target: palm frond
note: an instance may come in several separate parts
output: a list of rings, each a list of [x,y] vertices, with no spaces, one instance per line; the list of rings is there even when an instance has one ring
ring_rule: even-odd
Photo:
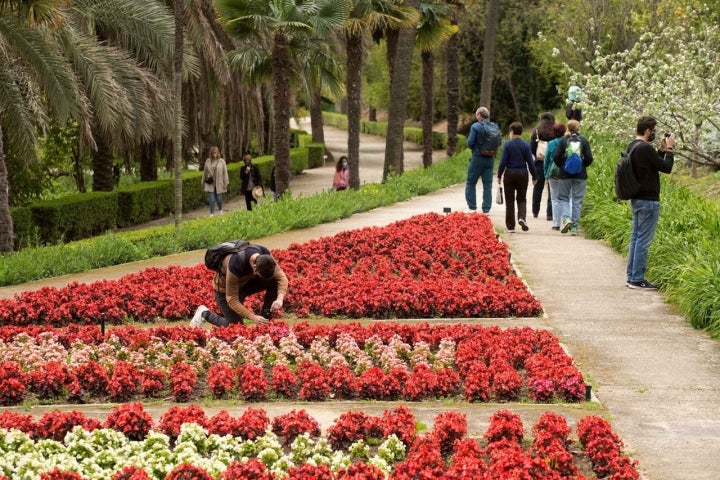
[[[109,44],[117,46],[133,54],[140,62],[156,74],[170,78],[172,70],[172,62],[174,47],[174,14],[163,4],[154,0],[139,1],[133,0],[74,0],[71,11],[74,18],[86,25],[92,26]]]
[[[270,55],[267,50],[263,50],[247,46],[231,51],[228,55],[232,68],[240,73],[245,83],[251,83],[264,81],[270,79],[272,71]]]
[[[26,27],[17,23],[8,17],[0,17],[0,35],[3,39],[4,48],[8,51],[10,56],[23,59],[23,63],[28,64],[28,71],[32,72],[33,80],[38,83],[46,94],[47,101],[51,103],[54,112],[62,121],[78,114],[78,93],[73,72],[70,65],[63,57],[60,51],[48,39],[43,30]]]
[[[12,152],[15,157],[28,160],[35,157],[36,131],[36,126],[34,121],[36,117],[31,110],[27,108],[27,99],[20,90],[18,79],[15,75],[16,71],[11,68],[3,67],[0,71],[0,124],[5,134],[5,147],[7,152]],[[4,62],[7,58],[0,57]]]

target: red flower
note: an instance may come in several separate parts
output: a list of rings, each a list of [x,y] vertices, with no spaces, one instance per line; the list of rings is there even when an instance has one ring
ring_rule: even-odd
[[[203,427],[207,427],[207,418],[203,409],[196,405],[190,405],[185,408],[177,406],[172,406],[160,417],[158,429],[173,439],[179,435],[181,427],[183,423],[195,423]]]
[[[8,361],[0,362],[0,404],[5,405],[15,405],[23,401],[27,380],[27,376],[16,362]]]
[[[56,410],[43,415],[36,425],[36,437],[41,438],[52,439],[59,442],[63,441],[67,433],[71,431],[76,426],[80,426],[84,429],[90,431],[101,427],[100,421],[94,419],[86,418],[83,413],[76,411],[60,411]]]
[[[248,480],[275,480],[275,475],[267,469],[265,465],[256,458],[250,458],[249,460],[243,463],[236,461],[232,462],[221,476],[221,480],[235,480],[239,479]]]
[[[115,408],[108,416],[105,423],[105,428],[111,428],[122,433],[131,440],[143,440],[147,434],[153,427],[153,421],[150,415],[145,411],[140,403],[122,404]]]
[[[255,401],[264,400],[268,389],[268,382],[266,377],[262,368],[250,364],[246,364],[238,369],[239,375],[239,383],[241,392],[245,400],[250,401]]]
[[[213,365],[208,369],[207,376],[208,385],[211,391],[216,398],[222,398],[235,388],[235,373],[233,368],[229,365],[225,363],[219,363]]]
[[[175,467],[165,476],[165,480],[214,480],[212,476],[202,468],[185,463]]]
[[[250,407],[240,416],[238,427],[240,431],[240,435],[243,439],[252,440],[263,435],[270,425],[270,420],[265,410]]]
[[[177,402],[188,402],[195,388],[197,380],[197,373],[191,366],[183,362],[179,362],[172,366],[170,373],[170,385],[172,394]]]
[[[305,433],[309,433],[311,437],[317,437],[321,434],[319,425],[317,421],[309,416],[304,410],[297,411],[292,410],[286,414],[274,418],[272,422],[272,432],[282,438],[285,445],[290,445],[298,435]]]

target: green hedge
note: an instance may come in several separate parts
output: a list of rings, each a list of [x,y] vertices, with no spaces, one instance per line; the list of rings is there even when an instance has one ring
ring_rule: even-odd
[[[67,242],[91,237],[109,230],[134,226],[172,214],[174,210],[174,179],[158,181],[137,183],[111,192],[92,192],[63,197],[59,199],[41,202],[25,207],[12,207],[11,211],[16,239],[16,249],[24,248],[35,245],[48,245],[63,241]],[[182,173],[183,212],[189,212],[207,204],[207,196],[202,183],[202,172],[187,171]],[[309,143],[305,147],[290,149],[291,173],[299,174],[308,168],[310,157],[321,165],[325,144]],[[242,163],[231,163],[227,166],[231,184],[224,198],[231,199],[239,194]],[[274,160],[272,154],[255,158],[254,163],[259,167],[264,186],[269,187]]]

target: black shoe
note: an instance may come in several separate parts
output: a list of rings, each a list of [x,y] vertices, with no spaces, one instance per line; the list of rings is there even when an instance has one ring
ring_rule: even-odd
[[[560,227],[558,226],[553,226],[552,229],[553,230],[559,231],[560,229]]]
[[[627,287],[633,289],[657,290],[658,288],[646,280],[641,280],[643,281],[636,282],[632,282],[628,281],[626,284]]]
[[[529,229],[529,228],[525,220],[524,219],[520,219],[519,218],[518,223],[521,227],[523,231],[528,231]]]

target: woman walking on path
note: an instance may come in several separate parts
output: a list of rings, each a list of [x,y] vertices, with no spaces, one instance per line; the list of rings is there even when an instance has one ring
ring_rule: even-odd
[[[224,159],[220,157],[218,146],[212,146],[208,157],[205,162],[203,172],[203,181],[204,191],[208,193],[210,216],[214,216],[215,206],[217,202],[218,214],[222,215],[224,213],[223,208],[223,194],[226,193],[229,183],[229,178],[226,163]]]
[[[547,146],[550,141],[555,138],[553,130],[555,119],[554,114],[550,112],[545,112],[541,114],[539,124],[531,136],[530,141],[531,151],[535,159],[535,167],[537,174],[537,181],[533,188],[532,209],[533,217],[538,218],[541,208],[542,198],[545,182],[543,163],[547,152]],[[546,211],[546,220],[552,220],[552,209],[550,196],[548,195]]]
[[[347,189],[349,180],[348,159],[347,157],[343,155],[338,160],[336,163],[335,172],[333,179],[333,189],[338,191]]]
[[[523,125],[519,122],[513,122],[510,126],[510,140],[504,145],[496,181],[503,184],[506,210],[505,220],[507,233],[513,233],[515,228],[515,203],[517,203],[517,221],[524,232],[529,229],[526,220],[526,197],[530,174],[534,185],[536,181],[536,172],[533,157],[528,143],[522,139]]]
[[[554,163],[559,167],[558,180],[558,197],[561,219],[560,230],[562,234],[570,231],[573,236],[577,236],[582,205],[587,187],[587,167],[593,163],[593,157],[588,140],[579,135],[580,127],[580,122],[576,120],[570,120],[567,125],[569,134],[560,140],[554,158]],[[570,162],[573,153],[577,153],[581,158],[579,172],[574,173],[565,165]]]
[[[252,163],[252,155],[247,154],[243,157],[244,167],[240,169],[241,187],[241,191],[240,193],[244,195],[246,203],[246,207],[248,211],[252,211],[252,203],[257,204],[257,200],[253,195],[253,189],[257,186],[262,186],[262,181],[260,172],[258,167]]]
[[[552,209],[552,230],[560,230],[560,217],[558,193],[558,176],[559,170],[553,160],[554,154],[561,139],[564,135],[566,131],[566,126],[562,123],[558,123],[554,125],[554,139],[548,142],[545,158],[543,162],[543,167],[544,175],[547,181]]]

